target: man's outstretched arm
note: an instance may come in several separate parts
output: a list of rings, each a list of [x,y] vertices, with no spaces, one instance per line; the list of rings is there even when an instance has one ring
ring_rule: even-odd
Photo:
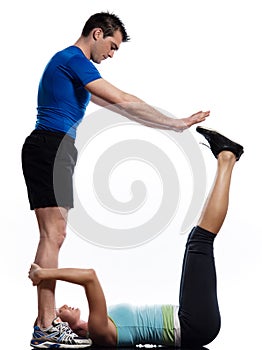
[[[92,93],[92,102],[118,113],[130,119],[150,127],[162,129],[172,130],[180,132],[190,127],[195,124],[203,122],[210,115],[210,111],[200,111],[186,118],[177,119],[167,116],[134,95],[127,93],[117,88],[102,78],[94,81],[86,85],[86,89]]]

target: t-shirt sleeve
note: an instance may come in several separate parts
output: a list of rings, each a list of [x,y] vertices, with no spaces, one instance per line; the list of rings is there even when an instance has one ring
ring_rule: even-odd
[[[81,82],[83,86],[93,81],[101,78],[101,76],[99,72],[92,62],[86,58],[78,55],[77,55],[73,57],[68,61],[67,66],[73,76]]]

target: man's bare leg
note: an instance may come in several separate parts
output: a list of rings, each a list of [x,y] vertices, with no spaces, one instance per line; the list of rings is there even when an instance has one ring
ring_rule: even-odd
[[[39,228],[40,238],[35,258],[35,263],[46,268],[58,268],[58,259],[59,251],[62,245],[66,235],[66,229],[68,210],[60,207],[49,207],[47,208],[40,208],[35,210]],[[56,308],[55,301],[55,288],[56,282],[54,281],[44,281],[38,287],[38,314],[36,324],[41,328],[49,327],[56,316],[55,309]]]

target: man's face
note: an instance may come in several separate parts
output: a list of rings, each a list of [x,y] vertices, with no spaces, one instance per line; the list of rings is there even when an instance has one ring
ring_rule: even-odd
[[[91,54],[91,60],[96,63],[100,65],[101,61],[107,59],[108,57],[112,58],[114,54],[115,51],[119,49],[120,45],[122,42],[122,35],[120,31],[116,29],[113,36],[107,36],[105,39],[103,36],[103,32],[101,31],[97,33],[95,37],[96,39],[93,46]]]

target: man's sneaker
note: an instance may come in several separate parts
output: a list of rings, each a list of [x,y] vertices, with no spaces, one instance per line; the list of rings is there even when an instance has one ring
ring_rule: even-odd
[[[92,343],[91,339],[87,339],[81,338],[72,331],[67,322],[61,322],[60,317],[53,320],[52,324],[49,328],[45,329],[41,329],[37,326],[35,326],[32,338],[30,345],[35,348],[39,348],[43,349],[50,348],[68,348],[66,349],[84,348],[91,347]]]

